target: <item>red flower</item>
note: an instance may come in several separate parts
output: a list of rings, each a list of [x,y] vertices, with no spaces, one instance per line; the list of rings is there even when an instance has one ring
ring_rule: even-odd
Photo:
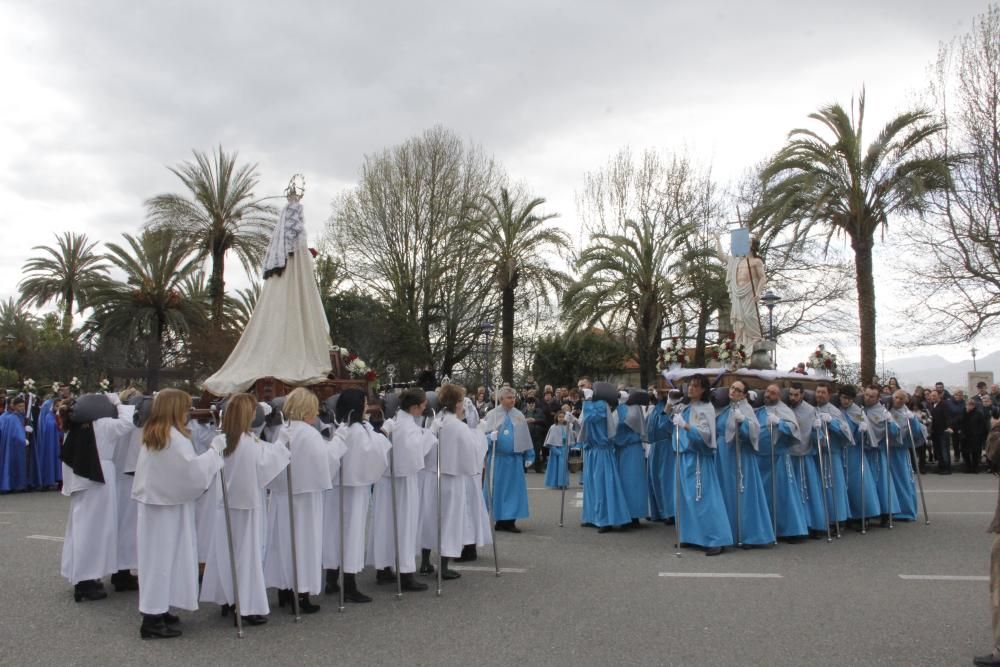
[[[370,382],[377,380],[377,374],[375,370],[369,369],[365,375],[365,379]]]
[[[358,355],[354,353],[350,353],[347,358],[347,362],[350,363],[357,359],[358,359]]]
[[[823,363],[824,367],[829,369],[830,368],[831,368],[833,364],[831,359],[825,359]]]
[[[728,337],[731,340],[735,340],[735,333],[733,332],[729,332]]]

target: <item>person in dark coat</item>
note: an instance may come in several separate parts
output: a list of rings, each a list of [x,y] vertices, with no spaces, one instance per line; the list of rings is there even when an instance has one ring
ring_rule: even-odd
[[[931,390],[928,405],[931,418],[931,436],[935,457],[937,461],[937,474],[951,474],[951,463],[950,440],[953,432],[950,426],[950,414],[946,402],[942,400],[939,390]]]
[[[966,403],[966,409],[960,420],[960,429],[963,452],[966,464],[965,473],[977,473],[979,469],[983,448],[989,429],[989,422],[977,403],[974,399],[969,399]]]

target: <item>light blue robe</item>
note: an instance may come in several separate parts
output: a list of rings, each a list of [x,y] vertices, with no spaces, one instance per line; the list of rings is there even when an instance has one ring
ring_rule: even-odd
[[[911,461],[911,431],[917,447],[923,444],[923,433],[919,420],[915,417],[911,418],[909,428],[906,428],[906,417],[895,410],[891,412],[898,425],[901,420],[904,426],[898,427],[898,434],[890,439],[890,462],[893,484],[899,505],[899,512],[894,515],[898,519],[910,521],[915,520],[917,516],[917,496],[914,478],[915,473]]]
[[[852,443],[849,435],[844,433],[844,424],[835,418],[825,426],[824,441],[828,432],[830,443],[829,449],[824,449],[824,454],[829,453],[830,463],[830,468],[827,474],[832,481],[832,486],[828,491],[828,498],[831,515],[831,520],[846,522],[850,515],[850,509],[847,485],[847,473],[845,449],[851,447]],[[826,460],[823,465],[828,465]]]
[[[863,414],[858,406],[853,406],[844,412],[850,426],[855,445],[847,449],[846,460],[851,519],[857,520],[861,518],[862,493],[861,478],[861,432],[859,428],[859,424]],[[866,518],[879,516],[881,512],[874,471],[871,465],[870,457],[866,452],[865,457],[864,486],[863,492],[864,504],[864,514]]]
[[[6,411],[0,418],[0,492],[22,491],[28,487],[28,478],[26,448],[26,432],[24,426],[24,416],[11,411]]]
[[[771,435],[768,425],[768,414],[765,407],[761,407],[756,412],[761,429],[757,456],[768,507],[775,507],[774,501],[776,500],[777,537],[795,537],[808,535],[808,519],[798,486],[797,479],[789,452],[790,448],[798,443],[789,422],[783,420],[774,430],[775,440],[774,463],[777,473],[773,484],[776,498],[772,498]]]
[[[631,518],[620,479],[614,443],[608,432],[607,418],[609,407],[602,401],[584,401],[581,417],[583,428],[581,442],[584,455],[584,495],[581,521],[599,527],[624,525],[630,523]]]
[[[39,488],[43,488],[54,485],[62,479],[62,467],[60,457],[61,433],[57,428],[56,417],[51,408],[54,402],[50,399],[44,402],[40,409],[34,444],[35,464],[33,468],[33,485]]]
[[[569,481],[568,464],[568,455],[570,440],[570,429],[566,426],[555,424],[550,429],[546,438],[545,445],[549,451],[549,456],[544,481],[544,485],[548,488],[554,488],[561,489],[568,486]]]
[[[650,519],[655,520],[666,520],[674,517],[675,494],[674,490],[675,468],[674,463],[675,459],[673,437],[674,429],[670,413],[664,414],[665,400],[657,403],[647,418],[647,431],[650,444],[650,453],[647,460],[650,504]]]
[[[494,521],[503,521],[527,518],[529,514],[528,496],[524,470],[525,464],[533,461],[533,450],[515,454],[514,445],[513,425],[508,415],[499,431],[495,447],[496,455],[496,466],[492,468],[493,447],[487,452],[486,472],[493,475],[494,500],[493,505]],[[488,488],[484,485],[484,498],[489,502]]]
[[[692,406],[688,405],[683,412],[683,419],[690,427],[679,430],[679,448],[681,460],[680,489],[680,502],[678,522],[680,542],[710,548],[730,546],[734,541],[719,481],[715,459],[716,452],[708,426],[692,421]]]
[[[890,479],[885,435],[878,439],[877,449],[866,448],[866,453],[869,457],[868,461],[875,473],[876,487],[879,499],[879,505],[883,515],[887,513],[887,508],[891,507],[891,511],[894,516],[900,513],[899,499],[893,484]],[[898,425],[894,423],[882,406],[878,405],[874,410],[879,415],[885,414],[888,418],[886,424],[889,434],[890,443],[893,438],[898,436],[899,430]],[[871,427],[865,436],[866,444],[874,444]]]
[[[642,434],[636,432],[625,423],[630,406],[621,405],[617,407],[618,421],[615,437],[616,453],[622,485],[631,519],[641,519],[649,516],[649,494],[645,452],[642,442]]]
[[[772,544],[775,540],[771,516],[757,457],[751,442],[749,421],[740,424],[733,443],[725,439],[726,426],[733,408],[730,404],[717,415],[716,428],[718,450],[715,456],[718,470],[721,488],[734,539],[737,535],[743,544],[759,545]],[[736,446],[740,447],[740,467],[742,474],[742,492],[738,488],[739,479],[736,452]],[[737,494],[740,495],[740,520],[739,532],[737,525]]]

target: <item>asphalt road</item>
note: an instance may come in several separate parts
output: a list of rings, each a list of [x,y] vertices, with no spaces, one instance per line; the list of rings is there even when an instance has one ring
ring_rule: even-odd
[[[183,637],[168,641],[140,641],[136,593],[111,593],[105,601],[75,604],[71,587],[58,573],[68,500],[54,493],[0,495],[0,665],[88,665],[265,664],[548,665],[698,665],[702,664],[781,665],[970,665],[972,655],[988,652],[991,638],[987,574],[991,536],[985,532],[996,503],[997,480],[987,475],[924,476],[932,525],[900,523],[892,530],[873,528],[866,537],[846,530],[843,539],[728,553],[714,559],[686,549],[680,559],[673,555],[674,529],[658,525],[605,536],[579,526],[578,488],[567,493],[566,528],[558,528],[559,492],[542,489],[542,475],[527,473],[532,519],[521,522],[522,535],[499,535],[500,566],[512,569],[496,579],[490,550],[480,550],[479,570],[466,570],[460,580],[445,583],[444,596],[436,598],[433,589],[395,600],[393,587],[375,587],[371,570],[360,576],[360,587],[376,598],[371,605],[351,605],[338,614],[334,597],[320,596],[321,611],[298,622],[275,605],[268,625],[249,628],[242,641],[213,604],[194,612],[181,612]],[[977,577],[973,580],[903,579],[899,575]],[[735,579],[733,574],[770,575]],[[691,574],[728,575],[695,578]]]

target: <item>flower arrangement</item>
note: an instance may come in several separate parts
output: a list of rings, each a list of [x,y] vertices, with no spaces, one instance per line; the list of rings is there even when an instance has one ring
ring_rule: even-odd
[[[72,394],[79,394],[81,387],[80,382],[78,378],[74,376],[67,385],[70,390]]]
[[[100,391],[105,393],[110,390],[110,381],[104,377],[99,383]]]
[[[25,378],[23,385],[23,392],[27,394],[34,393],[35,388],[35,384],[34,380],[30,378]]]
[[[658,370],[662,371],[667,369],[674,365],[678,365],[683,366],[687,361],[686,352],[678,337],[673,337],[669,345],[665,348],[660,350],[657,366]]]
[[[730,333],[727,337],[721,340],[713,349],[712,356],[727,367],[736,368],[745,367],[748,356],[744,345],[736,342],[734,333]]]
[[[824,371],[832,374],[836,374],[837,364],[837,359],[836,355],[825,350],[825,346],[821,343],[814,352],[810,356],[808,362],[808,366],[819,371]]]
[[[61,388],[62,388],[62,384],[57,381],[53,383],[51,388],[53,393],[58,394]]]

